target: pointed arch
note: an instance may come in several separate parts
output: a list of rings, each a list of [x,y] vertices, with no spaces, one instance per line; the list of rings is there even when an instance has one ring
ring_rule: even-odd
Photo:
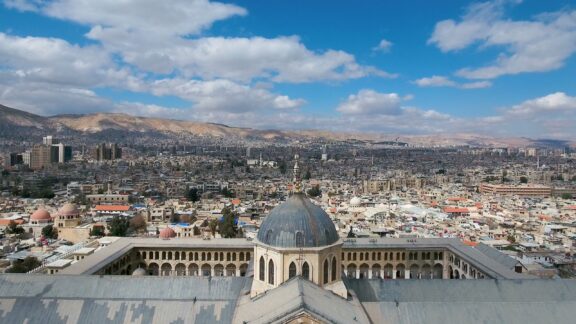
[[[270,259],[268,263],[268,282],[269,284],[274,285],[274,273],[275,275],[274,267],[274,263],[272,259]]]
[[[334,255],[332,259],[331,270],[331,280],[334,281],[337,279],[337,263],[336,258]]]
[[[265,261],[263,256],[261,256],[259,263],[259,280],[261,281],[265,281]]]
[[[328,259],[325,259],[323,266],[323,283],[326,284],[328,283],[329,279],[329,264]]]
[[[294,262],[291,262],[289,266],[289,278],[295,277],[296,275],[296,266]]]
[[[304,262],[302,266],[302,277],[306,279],[310,280],[310,268],[308,263],[306,262]]]

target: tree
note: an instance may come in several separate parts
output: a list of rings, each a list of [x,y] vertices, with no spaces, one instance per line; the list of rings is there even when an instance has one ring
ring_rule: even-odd
[[[196,226],[194,226],[193,229],[193,235],[195,236],[199,236],[201,233],[200,229]]]
[[[278,166],[279,168],[280,173],[285,174],[287,170],[287,165],[285,161],[283,160],[281,161],[280,161]]]
[[[44,237],[52,239],[57,239],[58,237],[58,233],[57,229],[53,227],[53,225],[49,224],[51,225],[45,225],[47,226],[43,227],[41,232]]]
[[[208,226],[209,227],[213,237],[215,237],[216,232],[218,225],[218,221],[215,219],[213,219],[209,221]]]
[[[130,220],[130,229],[134,231],[135,232],[142,232],[146,231],[146,222],[144,218],[141,214],[139,214],[135,216]]]
[[[114,216],[109,226],[108,225],[109,235],[112,236],[117,236],[122,237],[126,236],[127,233],[130,225],[129,221],[126,217]]]
[[[234,192],[228,189],[228,187],[225,187],[221,189],[221,193],[224,197],[229,198],[234,198]]]
[[[21,235],[22,234],[25,232],[24,228],[23,228],[17,224],[14,220],[10,220],[10,221],[6,230],[6,233],[9,234]]]
[[[303,180],[309,180],[311,177],[310,169],[309,171],[308,169],[304,175]]]
[[[315,185],[307,191],[307,194],[308,196],[313,198],[321,196],[321,191],[319,185]]]
[[[41,266],[41,262],[35,257],[31,256],[27,256],[24,260],[20,261],[18,261],[10,268],[5,271],[8,273],[26,273],[40,266]]]
[[[521,176],[520,179],[520,183],[524,184],[528,183],[528,178],[524,176]]]
[[[223,217],[222,221],[219,225],[219,228],[221,236],[225,238],[232,238],[236,237],[237,233],[237,229],[234,223],[237,216],[237,214],[232,211],[227,207],[225,207],[222,211]]]
[[[90,232],[90,236],[94,236],[101,237],[105,235],[104,228],[103,226],[95,225]]]
[[[561,197],[563,199],[567,200],[572,199],[572,194],[568,193],[563,193]]]
[[[194,203],[200,200],[200,195],[199,197],[198,191],[196,188],[192,188],[188,190],[187,196],[188,200],[194,202]]]

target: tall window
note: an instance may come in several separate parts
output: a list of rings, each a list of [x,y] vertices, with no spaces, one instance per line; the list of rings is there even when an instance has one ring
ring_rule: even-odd
[[[329,277],[329,263],[327,259],[324,261],[323,270],[323,283],[326,284],[328,283]]]
[[[296,266],[294,262],[291,262],[290,266],[289,267],[289,278],[295,277],[296,275]]]
[[[268,267],[268,283],[272,285],[274,284],[274,264],[272,260],[269,260]]]
[[[306,279],[311,279],[309,278],[310,274],[310,270],[309,266],[307,262],[304,262],[303,266],[302,267],[302,277],[304,277]]]
[[[264,281],[265,279],[265,262],[263,257],[261,257],[259,263],[259,279],[260,281]]]
[[[332,266],[331,271],[332,281],[335,281],[337,276],[337,266],[336,257],[333,257],[332,260]]]
[[[296,234],[296,246],[299,247],[303,247],[304,245],[304,237],[302,232],[301,231],[297,231]]]

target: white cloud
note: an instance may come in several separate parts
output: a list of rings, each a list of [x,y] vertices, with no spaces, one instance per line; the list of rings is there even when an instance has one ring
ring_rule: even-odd
[[[382,39],[377,46],[373,48],[374,51],[378,51],[382,52],[387,53],[390,51],[393,44],[393,43],[385,39]]]
[[[234,5],[217,2],[210,2],[206,0],[174,0],[168,1],[146,0],[100,0],[96,1],[90,0],[56,0],[52,1],[24,0],[8,0],[5,5],[21,10],[28,10],[39,11],[49,16],[92,26],[99,26],[104,29],[113,29],[155,35],[186,35],[197,34],[202,30],[209,27],[216,21],[225,19],[235,16],[243,16],[248,13],[245,9]]]
[[[227,112],[236,113],[243,113],[253,111],[277,109],[296,109],[303,105],[305,101],[301,99],[292,99],[287,96],[274,94],[265,89],[252,88],[248,86],[235,83],[231,81],[222,79],[209,81],[188,80],[176,79],[165,79],[154,81],[150,87],[152,93],[157,96],[174,95],[190,101],[194,103],[194,108],[201,111]]]
[[[511,115],[529,117],[536,115],[542,116],[547,114],[568,113],[576,114],[576,97],[569,96],[562,92],[557,92],[545,96],[525,101],[520,104],[514,106],[505,112]],[[576,128],[576,120],[574,120],[574,125]]]
[[[369,66],[361,66],[355,60],[354,56],[343,51],[329,50],[322,52],[313,52],[306,48],[296,36],[288,37],[266,38],[261,37],[243,38],[208,37],[196,39],[173,39],[168,43],[160,45],[148,43],[150,37],[145,37],[140,41],[122,33],[111,33],[95,27],[87,36],[99,40],[111,51],[122,53],[124,60],[143,70],[163,74],[167,74],[177,70],[190,77],[199,77],[208,79],[225,78],[245,82],[258,78],[265,78],[275,82],[289,82],[293,83],[353,79],[373,75],[384,77],[394,77],[394,75]]]
[[[460,21],[448,20],[441,21],[436,24],[434,31],[428,42],[434,44],[444,52],[457,51],[478,43],[479,48],[496,47],[503,47],[504,51],[500,53],[495,61],[483,67],[461,69],[456,73],[460,76],[472,79],[491,79],[503,75],[530,72],[541,72],[553,70],[562,67],[565,61],[576,52],[576,11],[563,11],[538,16],[532,20],[518,21],[503,18],[504,6],[511,1],[494,1],[472,5]]]
[[[346,115],[363,115],[367,114],[384,115],[397,115],[401,113],[401,105],[402,99],[397,93],[381,93],[368,89],[362,89],[357,94],[353,94],[348,97],[346,101],[340,104],[336,110]]]
[[[13,6],[18,8],[31,7],[48,16],[77,22],[92,27],[86,36],[91,39],[99,41],[107,51],[118,53],[124,61],[137,67],[143,71],[161,74],[180,73],[188,77],[197,77],[209,79],[225,78],[245,82],[265,78],[271,81],[296,83],[353,79],[373,75],[384,77],[395,77],[374,67],[358,65],[353,55],[340,50],[310,51],[296,36],[269,38],[258,37],[244,38],[205,37],[193,38],[216,21],[248,14],[245,9],[237,6],[204,0],[179,0],[169,1],[143,0],[98,0],[57,0],[52,2],[21,1]]]
[[[451,87],[456,86],[456,83],[448,78],[443,76],[436,76],[435,74],[435,76],[418,79],[414,81],[415,84],[421,87],[447,87],[445,86]]]
[[[439,76],[435,75],[431,77],[427,77],[415,80],[416,81],[412,82],[421,87],[454,87],[464,89],[477,89],[491,87],[492,83],[488,81],[482,81],[462,83],[458,83],[444,76]]]

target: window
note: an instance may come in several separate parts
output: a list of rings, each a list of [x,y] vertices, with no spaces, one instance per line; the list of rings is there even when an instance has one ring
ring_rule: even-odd
[[[268,267],[268,283],[272,285],[274,285],[274,264],[272,260],[269,260]]]
[[[289,278],[295,277],[296,275],[296,266],[294,262],[291,262],[290,266],[289,267]]]
[[[333,257],[332,260],[332,267],[331,269],[332,281],[335,281],[337,276],[337,264],[336,257]]]
[[[296,243],[296,246],[299,247],[303,247],[304,245],[304,236],[302,232],[297,230],[295,239]]]
[[[261,257],[259,263],[259,279],[260,281],[264,281],[265,279],[265,262],[263,257]]]
[[[329,277],[329,263],[327,259],[324,261],[323,270],[323,283],[326,284],[328,283]]]
[[[309,278],[310,274],[310,271],[309,266],[307,262],[304,262],[303,266],[302,267],[302,277],[306,278],[307,279],[311,279]]]
[[[268,229],[270,230],[267,230],[265,237],[265,241],[268,245],[269,244],[271,239],[272,239],[273,230],[272,229]]]

